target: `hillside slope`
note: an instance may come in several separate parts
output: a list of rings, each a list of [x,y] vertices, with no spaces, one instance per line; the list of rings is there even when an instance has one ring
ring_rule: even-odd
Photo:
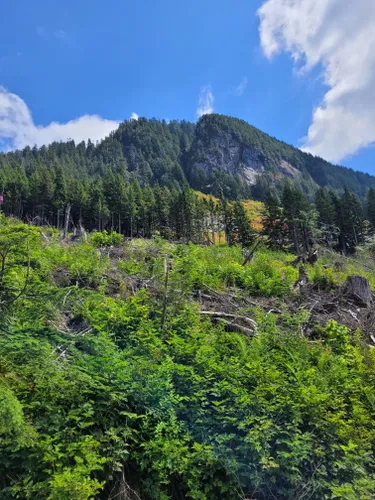
[[[30,191],[29,181],[37,171],[44,179],[47,175],[43,169],[47,169],[53,178],[63,175],[69,184],[71,180],[90,181],[104,177],[108,170],[121,175],[135,176],[142,186],[158,184],[176,190],[187,180],[194,189],[218,196],[222,190],[229,199],[248,198],[263,199],[270,185],[280,187],[287,179],[311,196],[320,185],[341,191],[345,186],[363,200],[369,187],[375,186],[375,177],[346,168],[333,165],[320,158],[307,154],[272,137],[239,119],[215,114],[201,117],[197,125],[184,121],[173,121],[169,122],[143,118],[124,122],[108,137],[95,145],[90,141],[76,145],[73,141],[54,143],[47,147],[35,148],[27,147],[21,151],[0,154],[0,191],[4,191],[7,198],[18,199]]]

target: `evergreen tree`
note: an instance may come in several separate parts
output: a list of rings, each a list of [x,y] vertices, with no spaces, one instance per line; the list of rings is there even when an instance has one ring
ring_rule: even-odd
[[[334,236],[337,232],[336,230],[337,220],[337,210],[338,200],[334,197],[337,196],[326,189],[328,188],[320,188],[317,192],[315,198],[315,204],[318,215],[318,223],[320,227],[329,248],[332,248],[333,244]]]
[[[228,245],[232,245],[235,243],[234,236],[234,228],[233,213],[230,205],[224,195],[220,187],[220,200],[221,218],[223,225],[225,234],[225,238]]]
[[[169,221],[170,207],[171,197],[170,192],[167,187],[162,188],[157,184],[154,190],[155,204],[155,217],[156,227],[160,232],[161,236],[168,237],[169,233]]]
[[[282,203],[284,215],[287,223],[289,236],[297,255],[301,255],[300,244],[302,239],[305,252],[309,250],[307,241],[304,235],[304,217],[302,216],[302,212],[307,210],[308,204],[306,197],[298,188],[293,187],[289,184],[285,184],[282,197]],[[302,228],[302,234],[300,233]]]
[[[55,188],[55,184],[50,170],[43,166],[38,166],[37,168],[30,178],[30,195],[32,207],[32,213],[39,216],[42,220],[49,219],[53,211],[53,200]]]
[[[67,185],[66,181],[65,174],[61,166],[58,166],[56,170],[54,196],[53,203],[54,201],[54,206],[56,210],[57,222],[57,227],[59,230],[67,200]]]
[[[236,243],[240,243],[244,247],[249,247],[254,243],[255,239],[255,230],[251,227],[247,213],[245,208],[241,202],[238,201],[233,204],[232,210],[233,224],[233,231],[234,235],[232,238]]]
[[[105,199],[102,180],[98,180],[97,182],[91,184],[89,192],[89,196],[88,205],[90,216],[90,229],[98,229],[99,231],[103,231],[110,216],[110,213]]]
[[[363,209],[357,197],[346,188],[341,196],[338,211],[338,223],[340,230],[340,238],[339,245],[344,254],[354,253],[356,246],[364,240],[363,229]]]
[[[266,197],[262,219],[263,229],[262,234],[267,237],[268,245],[275,250],[283,250],[285,246],[287,234],[287,225],[283,209],[280,202],[274,194],[269,191]]]
[[[155,204],[155,199],[153,191],[150,186],[146,186],[143,191],[144,209],[144,219],[145,237],[151,238],[155,225],[155,216],[154,212]]]
[[[375,190],[374,188],[370,188],[367,195],[367,201],[366,205],[367,211],[367,217],[375,230]]]

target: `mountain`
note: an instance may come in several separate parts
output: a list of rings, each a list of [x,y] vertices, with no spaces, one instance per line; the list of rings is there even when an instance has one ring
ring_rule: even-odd
[[[27,191],[26,184],[39,169],[47,169],[54,178],[61,170],[65,177],[85,181],[103,177],[109,168],[116,173],[135,176],[142,186],[158,184],[176,190],[186,181],[194,188],[208,194],[219,195],[222,190],[229,199],[248,198],[263,199],[270,185],[279,188],[288,180],[311,196],[320,186],[342,191],[345,186],[363,200],[369,187],[375,187],[375,177],[343,167],[334,165],[322,159],[303,152],[272,137],[241,120],[216,114],[203,116],[196,125],[185,121],[173,121],[169,122],[143,118],[124,122],[108,137],[95,145],[90,141],[76,145],[73,141],[54,143],[47,147],[35,148],[27,147],[21,151],[0,154],[0,189],[5,191],[12,190],[18,193],[23,190]]]
[[[375,177],[343,167],[331,164],[323,159],[304,152],[270,136],[242,120],[217,114],[204,115],[196,125],[187,122],[148,120],[143,118],[137,121],[125,121],[114,134],[99,145],[99,150],[113,150],[113,142],[119,142],[118,151],[122,150],[130,172],[134,171],[142,184],[157,182],[168,187],[187,179],[192,187],[208,194],[219,195],[221,189],[228,198],[247,197],[263,198],[270,185],[278,189],[287,179],[311,196],[320,187],[326,187],[341,191],[346,187],[363,199],[370,186],[375,187]],[[103,155],[104,162],[111,161]]]
[[[369,187],[375,186],[375,177],[343,167],[334,165],[322,159],[303,152],[292,146],[273,138],[242,120],[225,116],[212,114],[202,117],[196,126],[194,138],[190,149],[186,172],[191,185],[204,191],[217,190],[217,186],[223,184],[227,187],[233,185],[235,194],[236,186],[257,198],[262,198],[269,185],[280,186],[287,178],[307,193],[311,194],[319,187],[326,187],[341,191],[345,186],[363,199]]]

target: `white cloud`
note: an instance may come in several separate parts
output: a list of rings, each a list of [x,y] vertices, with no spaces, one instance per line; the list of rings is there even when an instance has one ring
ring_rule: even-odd
[[[247,77],[244,77],[239,85],[236,87],[235,92],[234,92],[237,97],[241,97],[244,93],[247,87],[249,82]]]
[[[139,115],[137,113],[133,112],[130,117],[130,120],[134,120],[138,121],[139,117]]]
[[[96,115],[86,115],[70,121],[66,123],[53,122],[46,126],[41,126],[35,125],[30,111],[27,105],[20,97],[15,94],[11,93],[4,88],[0,86],[0,143],[6,144],[9,149],[20,149],[27,145],[34,146],[46,145],[56,141],[61,141],[72,139],[78,143],[89,138],[93,141],[99,140],[109,135],[109,133],[118,127],[120,122],[104,119]]]
[[[319,106],[314,110],[312,121],[304,141],[304,149],[333,161],[338,161],[375,142],[375,0],[359,0],[355,1],[343,0],[266,0],[258,12],[260,19],[260,36],[263,49],[268,58],[284,51],[289,53],[304,72],[316,66],[321,67],[328,90]]]
[[[213,113],[214,109],[214,97],[212,91],[211,86],[205,86],[201,88],[201,90],[198,105],[198,107],[196,111],[197,118],[199,118],[206,114],[210,114]]]

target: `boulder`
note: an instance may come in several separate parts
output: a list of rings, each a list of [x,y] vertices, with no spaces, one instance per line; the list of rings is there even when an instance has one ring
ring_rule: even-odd
[[[341,290],[342,294],[349,298],[354,300],[361,306],[365,307],[369,307],[373,302],[373,298],[369,282],[367,278],[360,276],[353,275],[348,277],[346,281]]]

